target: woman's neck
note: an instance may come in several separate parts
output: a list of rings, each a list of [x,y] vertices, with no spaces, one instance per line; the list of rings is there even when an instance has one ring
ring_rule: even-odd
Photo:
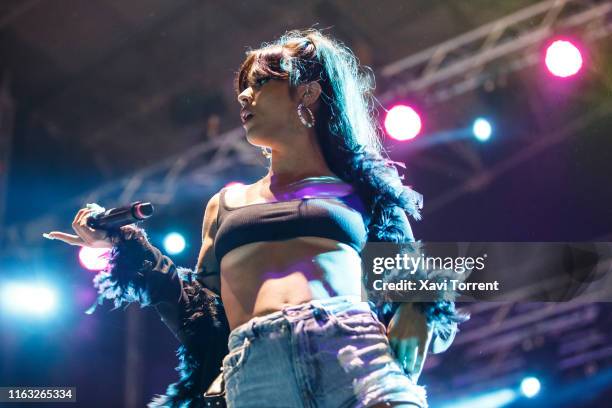
[[[281,150],[272,150],[271,164],[268,173],[263,179],[271,186],[283,186],[309,177],[322,176],[336,176],[329,168],[317,144],[315,143],[310,143],[306,146],[293,146],[289,148]]]

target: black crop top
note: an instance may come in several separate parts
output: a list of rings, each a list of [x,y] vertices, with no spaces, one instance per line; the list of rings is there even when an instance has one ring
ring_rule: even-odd
[[[279,240],[309,236],[328,238],[344,243],[361,252],[367,240],[367,226],[370,217],[365,214],[363,203],[355,192],[341,197],[312,197],[267,203],[258,203],[232,208],[227,207],[225,199],[226,188],[220,191],[219,207],[217,219],[217,229],[214,245],[214,251],[219,264],[223,256],[233,249],[246,244],[255,242]]]

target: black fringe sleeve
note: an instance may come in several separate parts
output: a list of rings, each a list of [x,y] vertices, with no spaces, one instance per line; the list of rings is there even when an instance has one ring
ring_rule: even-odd
[[[188,300],[185,316],[180,330],[183,343],[176,352],[180,362],[176,369],[180,376],[178,381],[168,386],[165,395],[158,395],[148,404],[148,408],[175,407],[204,407],[203,394],[213,381],[220,373],[220,369],[223,357],[228,353],[227,340],[229,333],[229,327],[219,298],[194,278],[191,283],[185,286],[185,290]],[[192,277],[197,274],[191,273]]]
[[[139,228],[131,228],[129,236],[124,234],[113,237],[114,244],[107,269],[98,273],[94,279],[94,285],[98,290],[98,300],[86,313],[91,314],[105,299],[114,302],[113,310],[137,301],[141,307],[153,306],[160,315],[162,320],[172,331],[182,344],[177,351],[179,380],[167,387],[166,395],[158,395],[149,403],[148,407],[196,407],[203,406],[202,395],[219,373],[223,357],[228,353],[227,344],[229,328],[220,297],[198,280],[198,274],[186,268],[176,267],[172,261],[149,242],[144,231]]]

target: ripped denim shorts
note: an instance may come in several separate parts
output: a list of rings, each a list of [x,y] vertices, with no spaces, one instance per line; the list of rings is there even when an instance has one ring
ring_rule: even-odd
[[[369,407],[378,403],[390,401],[401,402],[423,408],[427,406],[425,390],[416,384],[404,373],[394,357],[386,336],[384,326],[370,309],[369,304],[354,297],[335,297],[330,299],[318,300],[295,306],[289,306],[265,316],[256,317],[234,329],[229,335],[229,354],[223,359],[223,373],[225,382],[227,406],[231,408],[265,408],[321,407],[340,408]]]

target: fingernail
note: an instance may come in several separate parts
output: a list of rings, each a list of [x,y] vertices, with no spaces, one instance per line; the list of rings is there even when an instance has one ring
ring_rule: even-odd
[[[49,234],[47,233],[43,233],[42,236],[47,239],[54,240],[55,238]]]

